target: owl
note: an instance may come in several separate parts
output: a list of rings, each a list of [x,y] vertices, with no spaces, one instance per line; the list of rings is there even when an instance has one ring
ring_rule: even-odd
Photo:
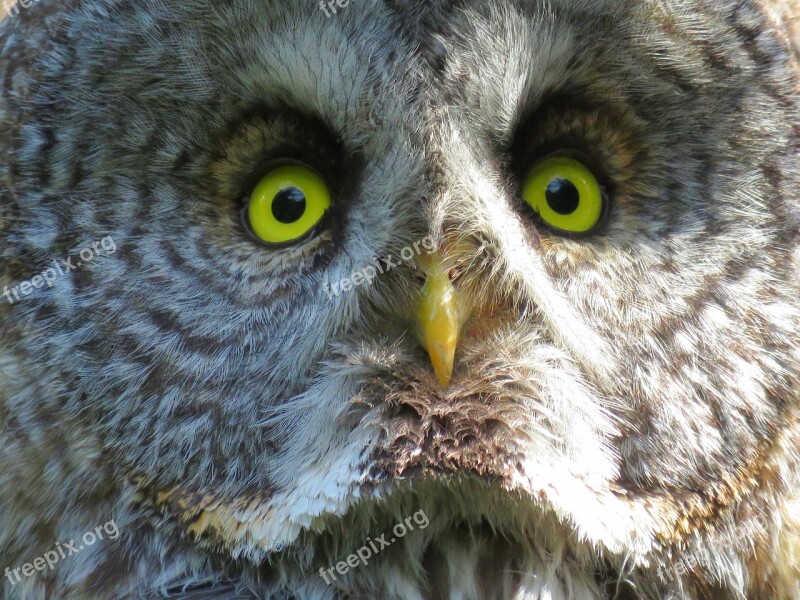
[[[790,600],[800,598],[800,10],[794,0],[172,0],[23,0],[8,8],[0,29],[0,592],[2,600],[437,600]]]

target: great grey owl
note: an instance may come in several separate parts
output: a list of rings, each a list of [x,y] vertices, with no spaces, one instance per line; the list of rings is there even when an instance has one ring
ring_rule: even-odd
[[[800,599],[800,132],[797,4],[751,0],[23,0],[0,25],[0,596],[4,600],[220,599],[320,600]]]

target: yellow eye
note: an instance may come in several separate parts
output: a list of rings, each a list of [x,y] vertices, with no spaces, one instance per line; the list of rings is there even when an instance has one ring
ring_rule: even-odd
[[[263,177],[252,192],[247,212],[250,227],[255,235],[264,242],[272,244],[285,244],[300,240],[315,229],[325,216],[331,205],[331,193],[326,183],[315,172],[304,166],[290,165],[276,168]]]
[[[587,233],[599,224],[605,212],[605,198],[599,183],[591,171],[582,163],[565,155],[543,159],[531,169],[525,179],[522,191],[523,198],[545,223],[558,230],[569,233]]]

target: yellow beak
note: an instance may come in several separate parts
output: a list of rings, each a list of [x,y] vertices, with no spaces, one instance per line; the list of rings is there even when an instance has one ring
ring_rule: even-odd
[[[426,267],[426,280],[418,310],[417,317],[422,343],[429,355],[435,373],[442,388],[447,388],[452,378],[455,354],[459,339],[460,325],[456,291],[438,254],[432,254]]]

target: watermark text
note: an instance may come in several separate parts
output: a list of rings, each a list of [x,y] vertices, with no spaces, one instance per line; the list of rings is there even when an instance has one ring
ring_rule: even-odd
[[[103,539],[105,534],[109,540],[118,540],[120,531],[113,519],[102,525],[97,527],[92,531],[86,532],[79,541],[71,540],[65,543],[57,542],[55,548],[44,553],[44,555],[36,558],[32,561],[14,569],[7,567],[5,571],[5,575],[11,583],[12,587],[20,583],[23,577],[32,577],[35,573],[48,569],[52,570],[58,562],[82,551]]]
[[[2,293],[11,305],[30,295],[36,290],[42,289],[46,286],[51,289],[58,278],[68,273],[79,269],[101,256],[114,254],[118,248],[111,236],[107,236],[93,243],[91,247],[84,248],[79,253],[80,261],[75,257],[70,257],[60,262],[56,259],[52,261],[53,267],[48,267],[39,274],[30,279],[10,288],[6,286]]]
[[[323,287],[329,301],[345,292],[349,292],[362,285],[369,285],[378,276],[388,272],[404,263],[410,262],[416,256],[421,255],[423,248],[428,255],[436,251],[436,245],[433,239],[429,236],[417,242],[412,245],[402,249],[400,253],[400,261],[391,255],[386,258],[377,260],[375,264],[371,264],[332,285],[325,283]]]
[[[420,529],[426,529],[430,522],[427,516],[423,510],[419,510],[415,514],[394,526],[392,530],[393,537],[386,539],[388,533],[374,539],[367,537],[367,544],[358,549],[344,560],[339,562],[333,567],[326,569],[320,567],[319,574],[328,585],[337,580],[334,571],[340,575],[345,575],[351,568],[355,568],[360,565],[366,566],[373,557],[415,529],[415,525]]]

